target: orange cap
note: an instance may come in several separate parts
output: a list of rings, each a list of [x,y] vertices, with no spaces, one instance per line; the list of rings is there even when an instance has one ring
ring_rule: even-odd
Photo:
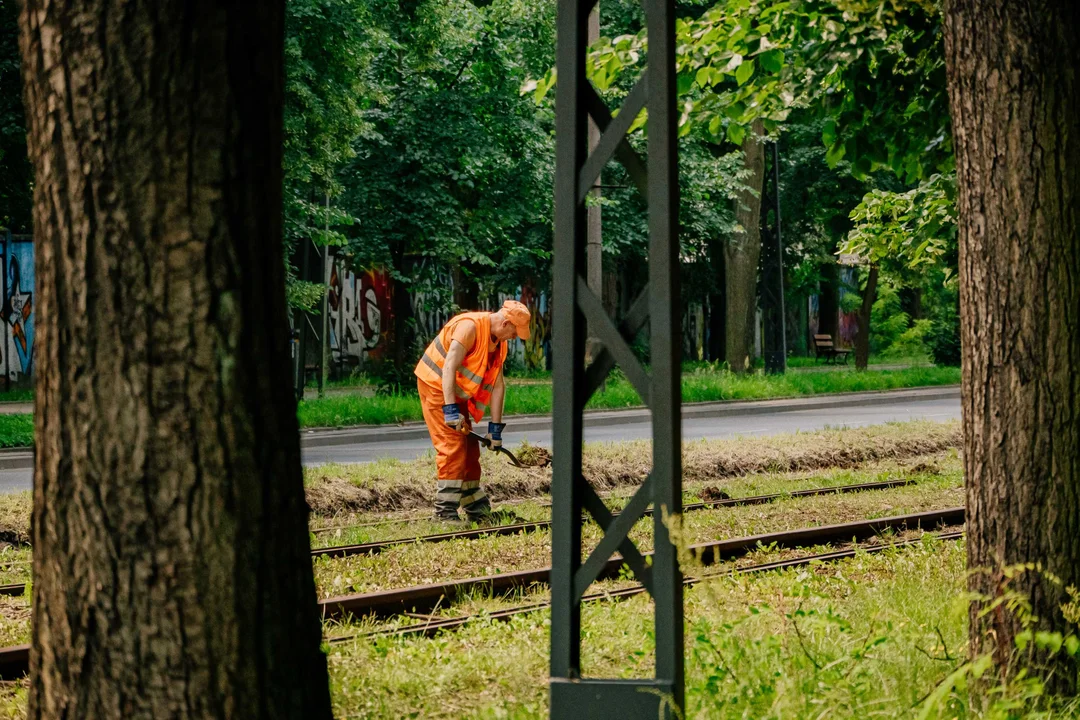
[[[513,300],[506,300],[501,310],[503,314],[516,328],[518,337],[523,340],[528,340],[530,336],[530,324],[531,316],[527,307],[520,302]]]

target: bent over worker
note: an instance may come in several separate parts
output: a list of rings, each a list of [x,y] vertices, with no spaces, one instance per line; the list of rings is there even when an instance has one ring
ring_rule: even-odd
[[[438,478],[435,505],[435,520],[459,521],[458,508],[463,507],[469,520],[478,521],[491,514],[490,502],[480,485],[481,473],[479,440],[469,435],[473,421],[479,423],[487,410],[491,410],[487,436],[493,449],[502,445],[502,417],[505,395],[505,383],[502,371],[507,353],[507,341],[516,338],[527,340],[530,335],[530,312],[522,303],[508,299],[499,311],[465,313],[453,317],[430,343],[415,369],[424,418],[435,449]]]

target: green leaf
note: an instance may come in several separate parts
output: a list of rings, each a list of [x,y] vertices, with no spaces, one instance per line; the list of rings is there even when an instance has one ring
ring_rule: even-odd
[[[734,102],[725,107],[724,112],[727,117],[733,120],[741,120],[746,111],[746,107],[744,103],[740,102]]]
[[[828,148],[825,159],[830,168],[833,168],[844,158],[846,151],[845,145],[841,143],[839,144],[835,144]]]
[[[824,122],[822,133],[822,141],[824,145],[830,148],[836,143],[836,123],[834,119],[830,118]]]
[[[1015,635],[1014,642],[1019,651],[1023,651],[1031,641],[1033,637],[1031,630],[1027,630]]]
[[[753,74],[755,67],[755,61],[752,59],[741,64],[737,68],[735,75],[737,83],[741,86],[747,82]]]
[[[694,76],[687,73],[682,73],[677,76],[677,95],[684,95],[688,93],[693,86],[694,82]]]
[[[783,51],[779,49],[771,49],[757,57],[764,71],[772,73],[779,73],[783,67],[784,57]]]
[[[730,142],[736,145],[741,145],[745,138],[746,130],[744,126],[732,123],[727,126],[727,136]]]
[[[1035,636],[1036,646],[1042,649],[1049,649],[1053,655],[1060,651],[1063,641],[1062,634],[1055,632],[1038,631]]]
[[[1065,648],[1069,656],[1076,656],[1080,648],[1080,640],[1074,635],[1070,635],[1065,640]]]
[[[708,127],[709,133],[715,136],[719,136],[720,132],[722,128],[722,120],[721,116],[717,115],[712,118],[709,123]]]
[[[695,77],[697,85],[702,88],[706,88],[711,86],[710,80],[712,67],[706,66],[698,70]]]

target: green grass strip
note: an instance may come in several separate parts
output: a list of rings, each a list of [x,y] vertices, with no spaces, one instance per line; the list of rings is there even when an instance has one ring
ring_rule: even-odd
[[[0,448],[30,447],[33,443],[33,416],[28,414],[19,414],[17,415],[0,415]]]
[[[687,403],[798,397],[832,393],[887,390],[956,384],[960,381],[960,369],[928,366],[894,370],[858,372],[852,371],[809,373],[791,373],[781,376],[767,376],[762,374],[740,375],[724,371],[697,371],[683,376],[683,401]],[[419,398],[414,395],[381,395],[372,397],[336,396],[302,401],[298,410],[301,427],[337,427],[388,424],[422,420]],[[538,383],[525,385],[511,385],[508,391],[505,411],[508,415],[531,414],[551,414],[551,383]],[[611,381],[588,402],[589,409],[613,409],[641,406],[641,399],[626,379],[617,378]]]
[[[686,374],[683,379],[683,403],[803,397],[822,394],[865,391],[876,391],[957,384],[960,380],[960,369],[928,366],[894,370],[855,372],[788,373],[782,376],[768,376],[761,374],[739,375],[725,371],[700,370]],[[423,419],[417,395],[338,395],[302,401],[297,409],[300,425],[305,428],[392,424]],[[551,383],[511,385],[507,392],[506,415],[545,415],[551,412]],[[642,406],[641,400],[631,385],[620,377],[611,381],[587,403],[589,409],[616,409]],[[30,447],[33,441],[33,421],[31,415],[0,415],[0,448]]]

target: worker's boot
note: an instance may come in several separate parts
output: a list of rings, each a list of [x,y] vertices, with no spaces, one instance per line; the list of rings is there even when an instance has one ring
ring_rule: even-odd
[[[463,481],[461,491],[461,503],[469,521],[480,523],[484,522],[488,519],[492,512],[490,501],[486,494],[479,486],[479,480]]]
[[[462,480],[439,480],[437,484],[437,492],[435,502],[434,520],[442,522],[462,522],[458,512],[462,496]]]

